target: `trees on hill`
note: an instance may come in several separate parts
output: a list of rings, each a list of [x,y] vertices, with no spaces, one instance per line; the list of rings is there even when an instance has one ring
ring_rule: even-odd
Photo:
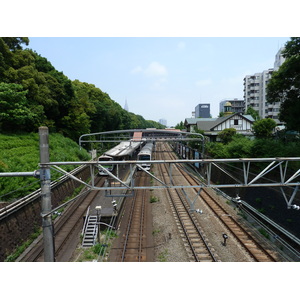
[[[119,129],[152,127],[163,128],[159,123],[152,121],[146,121],[143,117],[126,111],[117,103],[110,98],[108,94],[91,84],[81,82],[77,80],[72,81],[61,72],[57,71],[48,60],[30,49],[22,49],[22,44],[29,45],[29,38],[0,38],[0,132],[14,132],[15,130],[31,132],[36,132],[38,127],[42,125],[48,126],[51,132],[58,132],[76,140],[80,135],[85,133],[107,131]]]

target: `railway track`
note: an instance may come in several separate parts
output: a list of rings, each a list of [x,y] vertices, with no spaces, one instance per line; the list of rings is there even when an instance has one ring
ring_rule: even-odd
[[[253,236],[232,217],[229,212],[214,199],[208,192],[206,188],[203,188],[200,194],[202,200],[222,223],[230,234],[228,236],[234,237],[253,259],[258,262],[273,262],[277,261],[276,257],[263,247],[260,244]],[[186,173],[183,168],[179,168],[179,171],[189,184],[194,185],[198,185],[201,183],[191,176]],[[170,154],[174,159],[175,154]],[[195,188],[194,191],[198,192]]]
[[[143,262],[152,261],[147,252],[149,241],[149,228],[147,228],[149,221],[148,215],[149,211],[149,204],[150,194],[148,189],[136,190],[133,198],[127,198],[123,210],[123,216],[119,225],[120,229],[120,235],[115,245],[117,245],[111,249],[110,261],[125,262]],[[136,183],[138,185],[149,185],[150,178],[145,172],[137,172]]]
[[[168,197],[171,205],[176,215],[180,229],[184,234],[184,239],[186,240],[187,250],[192,256],[194,261],[199,262],[214,262],[218,260],[216,256],[210,246],[203,233],[200,229],[199,225],[196,219],[190,211],[185,199],[179,190],[172,189],[167,189]],[[165,180],[168,178],[168,171],[165,165],[161,164],[160,163],[159,168],[160,172]],[[157,143],[158,150],[162,150],[162,146],[160,142],[158,145]],[[160,153],[158,159],[164,159],[162,153]]]
[[[55,242],[55,261],[61,262],[68,261],[72,253],[69,249],[73,247],[69,247],[71,246],[76,247],[78,240],[79,233],[82,227],[81,220],[88,207],[92,202],[99,192],[94,190],[87,192],[87,195],[84,194],[75,201],[73,201],[53,223],[54,236]],[[28,251],[23,254],[19,259],[19,261],[26,262],[41,262],[45,260],[43,256],[44,252],[43,238],[40,236],[33,247],[29,247]],[[98,178],[96,184],[97,186],[101,186],[105,183],[103,178]]]
[[[123,244],[123,248],[121,258],[121,262],[128,261],[132,262],[134,261],[141,262],[146,261],[146,254],[144,250],[145,245],[144,240],[146,239],[145,232],[145,212],[146,202],[149,198],[149,192],[146,190],[140,190],[136,192],[131,204],[129,220],[126,230],[124,239]],[[145,185],[148,178],[145,173],[139,173],[138,176],[138,185]]]

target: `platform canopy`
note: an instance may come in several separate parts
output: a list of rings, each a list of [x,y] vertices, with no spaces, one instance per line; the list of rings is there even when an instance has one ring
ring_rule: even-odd
[[[125,141],[140,141],[144,142],[153,141],[178,141],[182,142],[187,141],[200,141],[204,146],[205,137],[199,133],[187,132],[176,129],[164,129],[148,128],[146,129],[136,129],[122,130],[102,132],[96,133],[92,133],[81,135],[79,139],[79,145],[81,148],[83,144],[90,143],[120,142]]]

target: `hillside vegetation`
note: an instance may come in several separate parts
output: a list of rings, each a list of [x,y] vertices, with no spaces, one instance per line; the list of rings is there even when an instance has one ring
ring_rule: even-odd
[[[0,172],[30,172],[38,169],[39,157],[39,138],[37,133],[40,126],[48,126],[50,134],[50,161],[71,161],[88,160],[90,155],[84,150],[80,150],[75,142],[83,134],[126,129],[145,128],[165,128],[161,124],[150,120],[145,120],[142,116],[131,113],[125,110],[106,93],[94,85],[76,80],[72,81],[61,72],[57,70],[48,60],[29,48],[25,48],[31,41],[25,37],[1,37],[0,42]],[[7,177],[0,179],[0,201],[7,201],[23,196],[39,187],[38,179],[26,177]],[[52,180],[60,175],[55,172],[51,172]]]
[[[47,126],[50,132],[60,133],[76,141],[82,134],[115,130],[142,128],[152,127],[159,128],[165,127],[157,122],[144,119],[141,115],[136,115],[125,110],[106,93],[94,85],[76,80],[72,81],[61,72],[55,69],[48,60],[29,48],[22,49],[30,43],[28,38],[3,37],[0,41],[0,132],[4,133],[25,132],[37,132],[38,127]]]
[[[9,134],[11,135],[0,134],[0,172],[31,172],[39,169],[39,138],[38,133],[31,133],[29,134]],[[84,148],[80,150],[78,144],[68,138],[66,138],[59,134],[55,133],[49,135],[49,143],[50,161],[83,161],[90,160],[90,156]],[[0,177],[0,201],[7,201],[21,197],[39,188],[40,186],[39,180],[33,177]],[[51,171],[51,181],[61,176],[58,172]],[[65,166],[64,168],[69,171],[75,167],[73,166]]]

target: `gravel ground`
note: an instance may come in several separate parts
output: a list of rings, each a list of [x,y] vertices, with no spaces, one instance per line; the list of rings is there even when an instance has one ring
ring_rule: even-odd
[[[166,195],[166,191],[162,189],[157,189],[152,191],[153,195],[159,199],[159,201],[152,204],[154,243],[156,245],[154,253],[155,261],[180,262],[186,262],[193,261],[192,255],[187,252],[184,246],[184,241],[176,223],[176,221],[168,199]],[[195,204],[195,209],[200,208],[203,212],[202,214],[194,213],[199,223],[201,228],[214,251],[218,260],[224,262],[251,262],[253,260],[243,248],[237,242],[234,237],[230,235],[219,220],[202,201],[200,204],[199,196]],[[215,193],[214,191],[210,189],[210,193],[218,197],[220,203],[225,206],[230,215],[235,218],[244,223],[246,222],[238,215],[238,210],[226,203],[227,199]],[[190,198],[193,200],[196,194],[191,188],[186,191]],[[223,232],[229,235],[225,247],[223,244]],[[263,237],[257,237],[267,246],[267,241],[265,241]]]
[[[153,189],[151,193],[158,201],[151,203],[152,215],[153,257],[155,262],[189,262],[194,261],[191,253],[188,253],[184,245],[185,241],[183,235],[180,231],[177,223],[175,214],[172,209],[165,189]],[[194,213],[202,230],[218,261],[225,262],[252,262],[253,260],[248,254],[230,234],[224,227],[220,221],[202,201],[198,197],[194,208],[203,210],[203,214]],[[248,226],[247,222],[242,217],[238,215],[238,210],[234,207],[227,203],[227,199],[216,193],[210,188],[209,192],[218,198],[220,204],[225,207],[229,214],[236,219],[246,227],[248,231],[252,231],[264,246],[271,248],[268,240]],[[88,261],[84,258],[82,258],[84,251],[79,245],[73,256],[72,261]],[[185,190],[190,199],[194,199],[196,193],[192,188]],[[223,232],[229,235],[225,247],[223,244]],[[178,179],[183,184],[181,175]],[[96,258],[91,257],[90,261]],[[157,173],[154,168],[154,173]],[[157,166],[153,166],[155,169]]]

